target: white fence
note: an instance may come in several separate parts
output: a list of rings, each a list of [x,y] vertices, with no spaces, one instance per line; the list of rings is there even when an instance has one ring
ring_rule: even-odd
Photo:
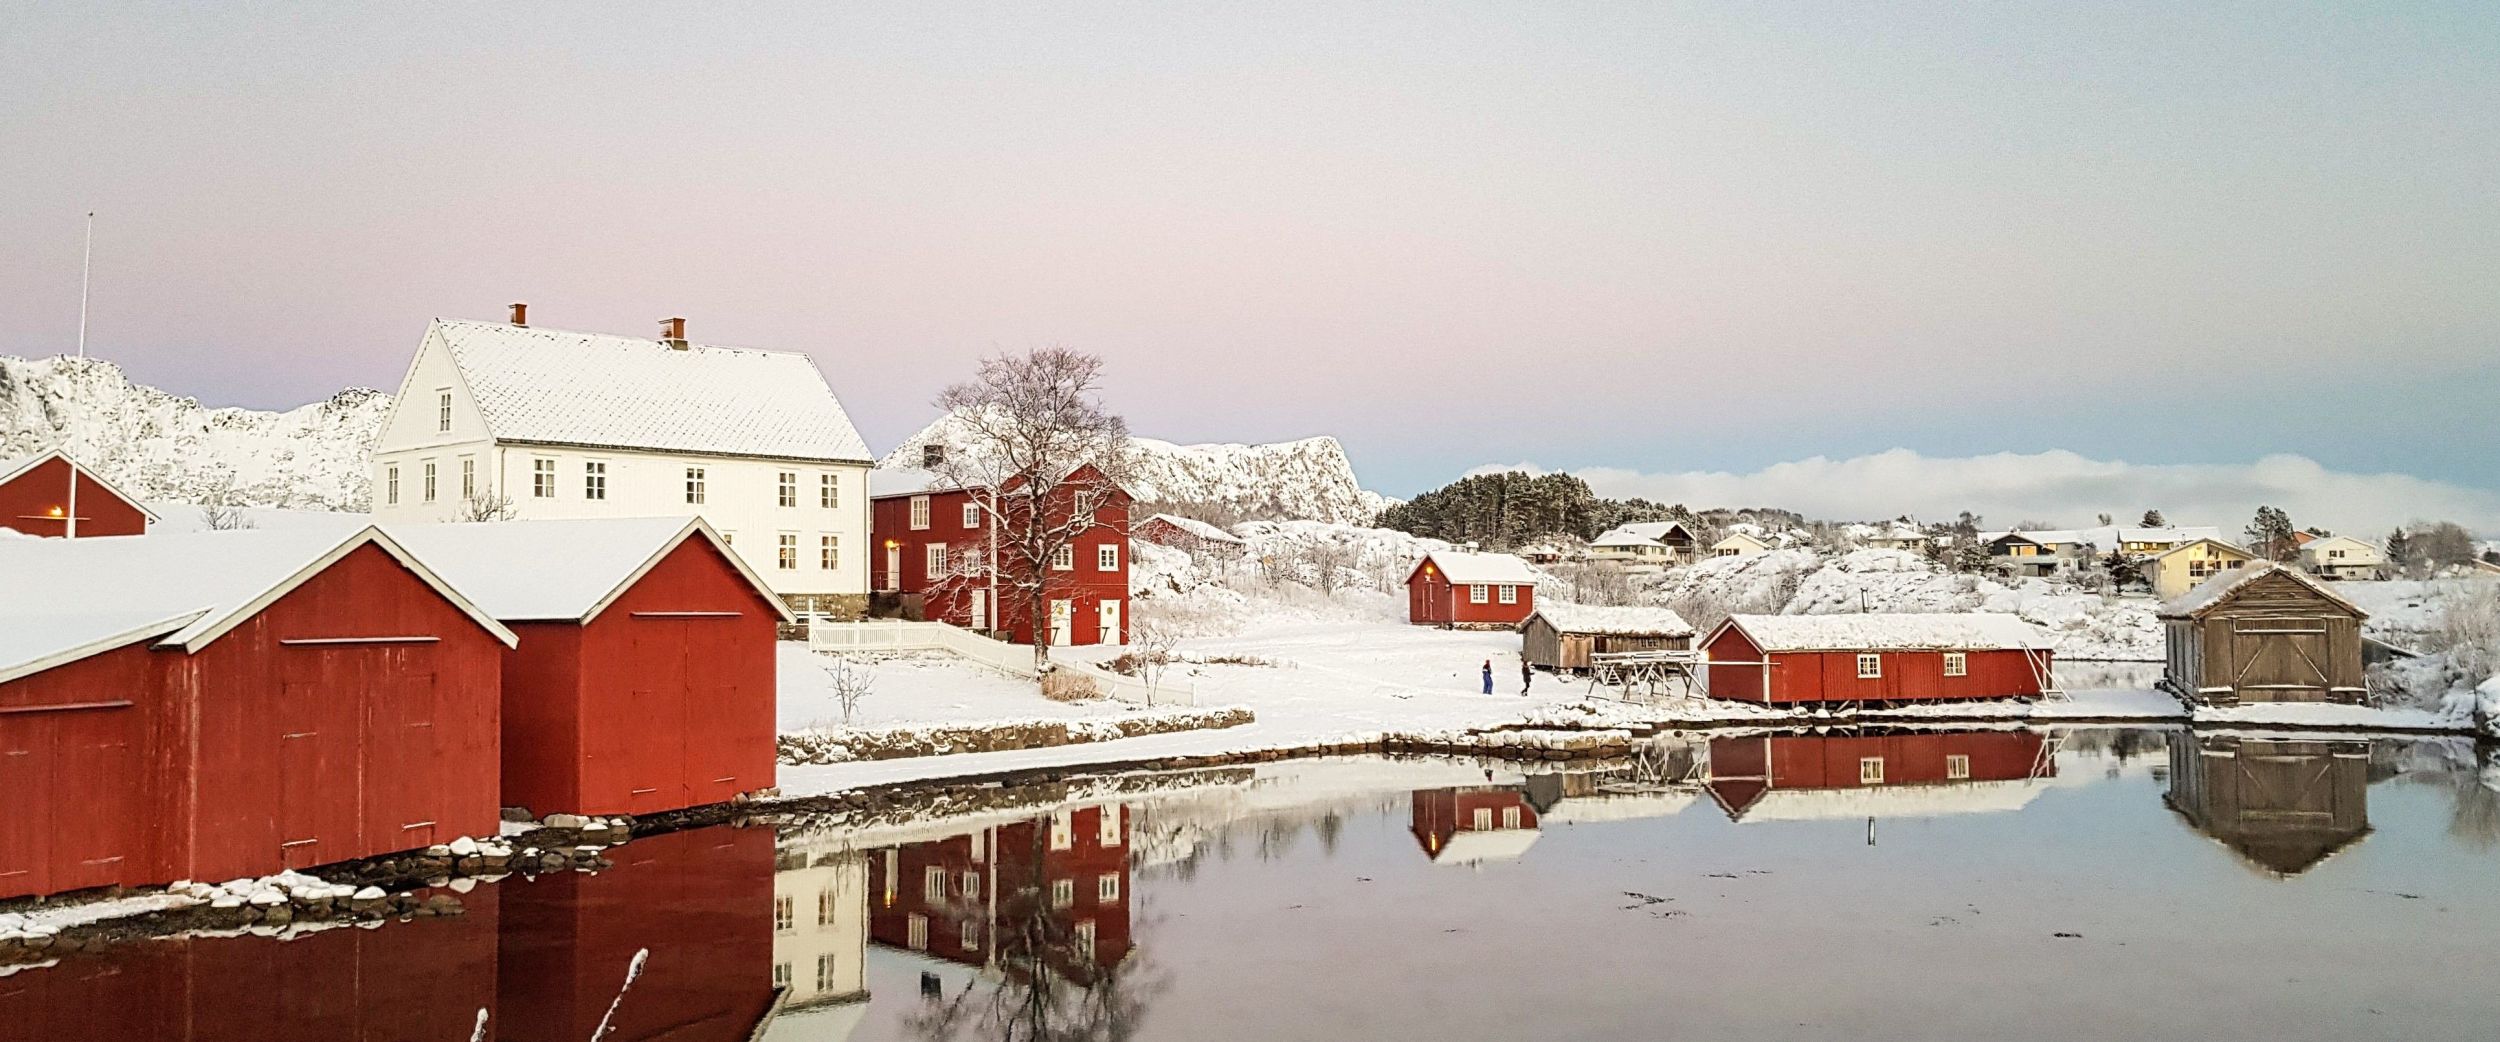
[[[1031,647],[1001,642],[946,623],[883,619],[849,622],[807,617],[809,644],[812,651],[835,653],[886,651],[942,650],[1019,678],[1036,679]],[[1185,678],[1167,676],[1155,685],[1081,661],[1054,658],[1054,666],[1061,671],[1089,678],[1109,697],[1138,704],[1195,706],[1194,685]]]

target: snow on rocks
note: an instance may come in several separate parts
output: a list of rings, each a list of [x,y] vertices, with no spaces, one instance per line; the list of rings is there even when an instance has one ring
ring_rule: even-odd
[[[1203,709],[1143,709],[1113,717],[1066,720],[1038,719],[971,721],[958,724],[916,724],[877,728],[857,728],[799,731],[779,735],[779,761],[788,764],[830,764],[856,761],[1056,747],[1191,730],[1237,727],[1254,721],[1253,712],[1238,706]]]

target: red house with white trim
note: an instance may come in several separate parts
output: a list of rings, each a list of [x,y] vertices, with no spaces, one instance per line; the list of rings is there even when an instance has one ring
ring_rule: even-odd
[[[883,469],[871,473],[872,590],[898,599],[907,615],[995,633],[1011,643],[1030,643],[1032,627],[1028,601],[997,577],[990,550],[998,541],[998,520],[989,508],[986,489],[941,486],[923,470]],[[1094,512],[1092,522],[1054,562],[1044,593],[1053,645],[1125,644],[1128,638],[1130,496],[1116,491]],[[1087,486],[1104,479],[1091,465],[1072,472],[1068,486]]]
[[[2012,614],[1970,613],[1834,615],[1732,615],[1702,642],[1708,694],[1714,698],[1770,704],[1927,702],[2037,696],[2050,685],[2052,644],[2046,631]]]
[[[2057,768],[2040,732],[2027,731],[1905,731],[1824,735],[1766,734],[1710,739],[1707,791],[1732,821],[1862,820],[1873,817],[1921,817],[2020,809],[2045,789],[2032,781],[2054,777]]]
[[[415,848],[497,830],[500,661],[516,638],[379,529],[296,529],[68,540],[0,540],[0,589],[44,591],[0,605],[0,897],[193,879],[231,879]]]
[[[1463,628],[1511,628],[1525,620],[1535,609],[1535,587],[1539,577],[1522,558],[1508,554],[1450,551],[1438,551],[1428,554],[1412,568],[1406,580],[1411,624]]]
[[[722,802],[774,786],[776,758],[776,627],[792,620],[781,599],[700,519],[666,517],[395,525],[389,532],[520,638],[502,666],[502,803],[537,813],[642,814]]]
[[[0,527],[40,537],[96,537],[146,534],[149,525],[159,519],[146,507],[57,449],[13,460],[0,460]]]

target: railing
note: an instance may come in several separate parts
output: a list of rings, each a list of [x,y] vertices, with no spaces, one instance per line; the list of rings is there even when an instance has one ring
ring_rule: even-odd
[[[931,650],[947,651],[981,665],[1023,679],[1036,679],[1031,647],[998,641],[946,623],[883,619],[839,622],[821,617],[806,617],[811,651],[830,653]],[[1108,697],[1141,704],[1195,706],[1194,685],[1185,678],[1168,677],[1155,685],[1084,662],[1056,658],[1054,668],[1090,679]]]

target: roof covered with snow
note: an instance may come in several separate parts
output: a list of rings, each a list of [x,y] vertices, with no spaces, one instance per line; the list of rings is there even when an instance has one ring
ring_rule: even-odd
[[[1163,522],[1189,535],[1206,541],[1236,544],[1244,542],[1241,538],[1213,524],[1195,519],[1171,514],[1155,514],[1139,524]]]
[[[1588,544],[1593,548],[1622,547],[1651,547],[1664,548],[1665,544],[1654,538],[1624,533],[1619,530],[1602,535]]]
[[[2201,539],[2219,539],[2221,530],[2212,526],[2172,526],[2155,528],[2114,526],[2100,526],[2092,528],[2068,530],[2025,530],[1999,534],[2019,536],[2043,545],[2060,546],[2087,544],[2103,550],[2118,550],[2128,543],[2174,544]]]
[[[1436,567],[1450,582],[1464,584],[1536,584],[1538,576],[1523,559],[1510,554],[1452,551],[1435,551],[1428,554],[1414,567],[1418,570],[1428,563]]]
[[[450,352],[493,436],[500,440],[686,453],[868,463],[868,448],[814,362],[801,354],[695,344],[676,350],[656,340],[473,321],[437,320],[430,331]]]
[[[1880,613],[1813,615],[1732,615],[1723,626],[1736,626],[1763,652],[1925,650],[2005,650],[2050,648],[2054,642],[2045,630],[2015,615],[2003,613]]]
[[[700,520],[682,517],[656,517],[388,525],[384,530],[493,617],[503,621],[589,621],[686,539],[708,540],[779,614],[787,612],[761,579]]]
[[[1673,610],[1664,607],[1600,606],[1558,603],[1541,604],[1530,618],[1542,617],[1562,633],[1655,636],[1690,636],[1696,631]]]
[[[1675,521],[1630,522],[1616,526],[1601,534],[1592,545],[1602,544],[1612,540],[1664,540],[1671,534],[1678,534],[1688,541],[1692,538],[1691,531],[1684,523]]]
[[[2240,567],[2224,569],[2187,592],[2161,605],[2155,614],[2160,618],[2190,618],[2200,615],[2225,602],[2235,592],[2244,588],[2261,576],[2278,575],[2301,584],[2328,601],[2349,611],[2357,618],[2366,618],[2368,613],[2329,588],[2323,583],[2297,569],[2269,561],[2254,561]]]

